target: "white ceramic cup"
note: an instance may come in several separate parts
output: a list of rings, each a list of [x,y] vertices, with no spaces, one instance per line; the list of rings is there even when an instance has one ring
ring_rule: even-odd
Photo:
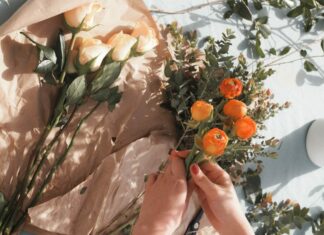
[[[308,155],[311,161],[316,165],[322,167],[324,167],[324,118],[322,119],[318,119],[313,122],[309,128],[306,139],[306,147]]]

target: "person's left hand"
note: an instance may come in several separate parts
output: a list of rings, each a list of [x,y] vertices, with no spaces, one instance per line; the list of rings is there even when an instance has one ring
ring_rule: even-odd
[[[188,153],[188,151],[176,152],[178,151],[172,151],[167,164],[165,171],[159,174],[151,174],[148,178],[146,184],[146,191],[144,197],[144,201],[142,205],[139,217],[133,229],[133,235],[141,235],[145,234],[156,235],[171,235],[181,223],[182,216],[186,208],[188,193],[185,168],[183,159]]]

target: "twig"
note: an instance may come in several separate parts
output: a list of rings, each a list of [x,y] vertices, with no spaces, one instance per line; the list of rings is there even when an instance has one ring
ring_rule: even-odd
[[[192,11],[198,10],[205,7],[214,5],[224,3],[224,1],[222,0],[217,0],[215,1],[210,1],[210,2],[197,5],[187,8],[175,11],[169,11],[158,9],[150,9],[151,13],[162,14],[168,14],[172,15],[177,14],[183,14],[188,13]]]
[[[280,63],[274,63],[275,61],[265,65],[265,67],[274,66],[278,66],[280,65],[287,64],[297,61],[304,60],[310,58],[308,59],[317,58],[324,57],[324,55],[318,55],[316,56],[311,56],[304,58],[300,58],[284,62]]]

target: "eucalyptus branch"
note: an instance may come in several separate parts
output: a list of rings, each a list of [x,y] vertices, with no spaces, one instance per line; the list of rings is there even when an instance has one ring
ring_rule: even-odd
[[[279,63],[276,63],[272,62],[268,64],[265,65],[265,67],[275,66],[279,66],[284,64],[288,64],[294,62],[302,60],[305,60],[305,58],[298,58],[300,59],[296,59],[292,60]],[[307,59],[319,58],[323,58],[324,56],[324,55],[318,55],[316,56],[308,56]]]
[[[221,4],[225,2],[226,1],[220,0],[214,0],[216,1],[212,1],[205,3],[197,5],[187,8],[175,11],[169,11],[158,9],[151,9],[150,11],[151,13],[164,14],[172,14],[170,15],[179,14],[183,14],[188,13],[192,11],[198,10],[202,8],[218,4]]]

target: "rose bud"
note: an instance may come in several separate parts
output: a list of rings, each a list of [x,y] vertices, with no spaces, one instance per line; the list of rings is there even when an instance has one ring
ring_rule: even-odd
[[[136,48],[136,52],[140,53],[144,53],[151,50],[157,46],[158,45],[158,41],[156,37],[156,34],[153,28],[149,27],[145,22],[141,21],[139,22],[137,22],[131,35],[136,38],[138,39],[137,47]]]
[[[221,83],[219,87],[220,91],[220,92],[225,98],[232,99],[238,96],[242,93],[243,85],[241,81],[239,79],[235,78],[225,78]]]
[[[223,108],[223,111],[226,116],[230,117],[235,120],[239,119],[245,116],[247,112],[247,109],[246,104],[238,100],[234,99],[232,100],[227,101]]]
[[[78,65],[83,66],[89,65],[89,70],[93,72],[99,69],[103,60],[110,50],[110,46],[107,45],[103,43],[98,39],[86,38],[77,38],[76,44],[76,48],[71,53],[67,63],[67,72],[69,73],[73,73],[77,72]]]
[[[217,128],[212,128],[214,129],[209,130],[203,137],[202,141],[203,147],[204,152],[209,155],[217,157],[222,155],[223,154],[228,142],[228,138],[225,132]]]
[[[113,35],[107,42],[107,44],[113,48],[112,57],[113,60],[116,61],[123,61],[129,58],[132,47],[136,44],[137,40],[137,39],[130,35],[126,34],[125,35],[122,31],[118,33]]]
[[[250,138],[255,134],[257,129],[256,124],[254,120],[248,116],[246,116],[242,118],[237,120],[234,125],[235,134],[241,139],[244,140],[246,140]]]
[[[199,122],[204,121],[210,118],[211,115],[213,111],[213,106],[210,104],[204,101],[200,100],[197,100],[191,107],[191,113],[192,119]]]
[[[99,12],[103,9],[102,5],[98,2],[94,1],[94,2],[86,4],[84,4],[78,7],[64,13],[64,16],[66,24],[72,28],[78,31],[85,30],[89,30],[95,26],[94,20],[95,14]]]

